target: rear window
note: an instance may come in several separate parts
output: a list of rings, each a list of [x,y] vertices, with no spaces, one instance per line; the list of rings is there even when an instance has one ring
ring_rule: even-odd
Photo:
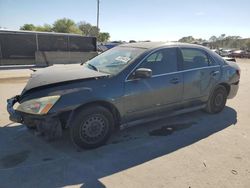
[[[188,70],[189,69],[205,67],[209,65],[209,59],[205,53],[205,52],[202,51],[197,49],[193,49],[183,48],[185,49],[181,49],[182,54],[183,58],[183,65],[184,70]]]

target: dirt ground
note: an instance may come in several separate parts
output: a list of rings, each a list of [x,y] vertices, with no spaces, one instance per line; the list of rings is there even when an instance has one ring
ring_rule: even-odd
[[[227,101],[227,106],[222,113],[210,115],[200,111],[149,123],[130,128],[116,133],[106,145],[97,149],[80,151],[76,150],[70,142],[68,132],[64,133],[63,138],[53,142],[48,142],[42,137],[37,136],[23,125],[9,122],[6,110],[6,99],[20,93],[23,88],[28,77],[29,71],[23,71],[16,79],[10,78],[16,76],[18,71],[0,71],[0,187],[61,187],[65,186],[88,187],[126,187],[142,187],[146,188],[159,187],[190,187],[194,187],[246,188],[250,187],[250,93],[250,60],[238,60],[241,70],[240,89],[236,98]]]

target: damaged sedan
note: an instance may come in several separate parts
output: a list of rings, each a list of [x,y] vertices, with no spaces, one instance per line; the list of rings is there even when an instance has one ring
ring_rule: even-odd
[[[71,138],[74,144],[82,148],[96,148],[106,143],[113,131],[133,124],[133,123],[160,118],[201,109],[209,113],[220,113],[224,108],[227,100],[236,96],[238,90],[240,77],[240,68],[233,62],[227,62],[217,54],[204,47],[191,44],[152,42],[125,44],[115,47],[82,64],[68,65],[57,65],[35,71],[20,95],[7,100],[7,109],[10,115],[10,120],[24,124],[29,128],[33,128],[50,139],[61,136],[64,129],[69,129]]]

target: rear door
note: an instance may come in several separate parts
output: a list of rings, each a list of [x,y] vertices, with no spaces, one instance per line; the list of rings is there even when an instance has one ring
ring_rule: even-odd
[[[134,80],[129,77],[125,82],[125,101],[126,101],[124,105],[127,117],[136,119],[149,114],[153,114],[166,109],[170,105],[180,102],[182,98],[183,81],[182,74],[178,72],[177,53],[177,48],[165,48],[157,51],[148,56],[134,71],[139,68],[147,68],[152,70],[152,77],[138,80]]]
[[[184,92],[183,97],[184,103],[185,101],[198,102],[204,102],[209,94],[209,93],[211,89],[218,81],[220,77],[221,72],[220,70],[220,66],[213,61],[206,52],[200,49],[192,48],[181,48],[181,50],[183,61],[183,75],[184,83],[183,81],[184,87],[183,86]]]

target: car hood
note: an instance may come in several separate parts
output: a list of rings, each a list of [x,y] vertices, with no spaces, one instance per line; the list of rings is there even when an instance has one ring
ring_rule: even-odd
[[[25,88],[26,91],[30,89],[42,86],[69,81],[84,79],[101,77],[106,76],[108,76],[108,74],[95,71],[78,64],[76,65],[56,65],[38,70],[31,74],[31,76]]]

